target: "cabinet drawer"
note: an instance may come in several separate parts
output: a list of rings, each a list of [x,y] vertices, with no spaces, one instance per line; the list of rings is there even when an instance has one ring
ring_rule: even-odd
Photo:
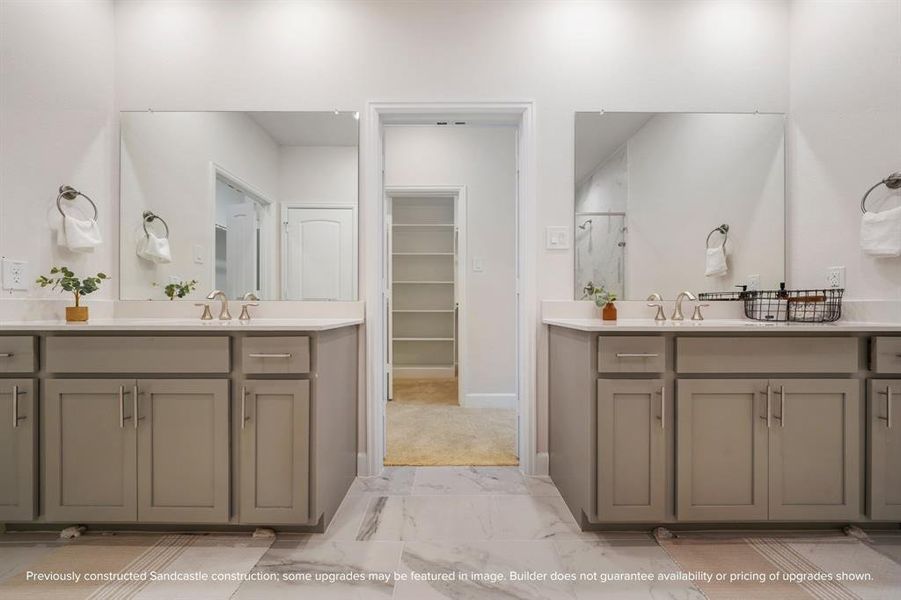
[[[901,373],[901,337],[874,337],[871,347],[871,370],[877,373],[884,373],[888,374]]]
[[[655,336],[599,336],[598,341],[598,371],[609,373],[650,373],[663,372],[665,368],[665,341],[663,337]]]
[[[308,336],[293,336],[291,337],[248,337],[243,340],[242,355],[242,369],[245,374],[295,374],[308,373],[310,369],[310,341]]]
[[[160,337],[138,336],[119,337],[99,336],[61,336],[46,338],[46,353],[47,371],[53,373],[228,373],[230,369],[228,337]]]
[[[29,336],[5,336],[0,338],[0,373],[30,373],[36,371],[36,359],[34,338]]]
[[[858,339],[849,337],[771,338],[759,337],[706,337],[702,338],[678,338],[676,349],[676,369],[678,373],[852,373],[858,371]]]

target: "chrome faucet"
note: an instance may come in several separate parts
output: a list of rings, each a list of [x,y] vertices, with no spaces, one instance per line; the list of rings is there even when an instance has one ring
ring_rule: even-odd
[[[682,291],[677,295],[675,302],[675,307],[671,319],[674,321],[681,321],[685,319],[682,311],[682,301],[686,298],[692,301],[696,301],[697,299],[695,295],[689,291]]]
[[[662,321],[666,321],[666,317],[664,311],[662,302],[663,298],[660,294],[655,292],[648,296],[647,300],[648,302],[647,307],[657,308],[656,314],[654,320],[659,322]]]
[[[232,317],[228,309],[228,296],[221,290],[212,290],[207,297],[208,300],[214,300],[218,298],[221,303],[221,308],[219,316],[219,320],[231,320]]]
[[[259,307],[259,298],[252,292],[246,292],[243,297],[244,304],[242,304],[239,320],[246,321],[252,320],[249,311],[249,307]]]

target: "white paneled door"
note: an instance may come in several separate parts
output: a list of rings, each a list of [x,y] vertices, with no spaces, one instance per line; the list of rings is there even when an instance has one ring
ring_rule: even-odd
[[[257,235],[258,227],[256,209],[256,204],[252,201],[247,201],[228,208],[226,247],[227,290],[225,290],[229,298],[241,298],[246,292],[253,292],[259,295],[258,274],[258,244]]]
[[[290,300],[349,301],[354,300],[354,271],[355,253],[354,208],[323,208],[289,207],[286,212],[285,273],[285,298]]]

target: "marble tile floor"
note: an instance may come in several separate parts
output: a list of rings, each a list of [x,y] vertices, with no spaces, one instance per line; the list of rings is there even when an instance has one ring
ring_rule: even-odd
[[[11,533],[0,535],[0,598],[279,598],[346,599],[390,598],[404,600],[501,598],[505,599],[680,598],[776,597],[768,586],[733,588],[680,579],[647,581],[648,575],[696,571],[734,557],[772,571],[789,557],[792,565],[809,571],[872,570],[875,581],[836,586],[783,586],[798,597],[873,598],[901,596],[901,533],[880,533],[863,542],[832,532],[783,540],[773,535],[687,534],[660,546],[648,532],[592,533],[580,531],[550,479],[524,477],[513,467],[393,467],[378,477],[357,479],[326,534],[280,534],[274,539],[253,538],[248,535],[106,534],[92,532],[71,542],[46,533]],[[219,581],[37,582],[26,579],[28,572],[65,572],[161,573],[172,577],[195,573],[222,573]],[[611,581],[619,573],[644,581]]]

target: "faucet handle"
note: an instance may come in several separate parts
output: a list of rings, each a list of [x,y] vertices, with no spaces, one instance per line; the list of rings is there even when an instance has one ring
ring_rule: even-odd
[[[647,306],[649,307],[656,308],[656,314],[654,318],[655,321],[666,321],[666,316],[664,312],[662,300],[663,300],[662,296],[658,293],[655,292],[648,296],[647,301],[648,301]]]
[[[249,307],[258,307],[259,303],[254,302],[242,304],[241,311],[239,318],[239,320],[250,321],[251,317],[249,313]]]
[[[203,310],[201,320],[212,320],[213,318],[211,312],[209,303],[195,303],[194,305],[199,307],[203,306]]]
[[[705,319],[701,311],[701,307],[709,307],[710,305],[706,303],[702,304],[700,303],[696,303],[694,309],[693,314],[690,320],[697,321],[701,321]]]

